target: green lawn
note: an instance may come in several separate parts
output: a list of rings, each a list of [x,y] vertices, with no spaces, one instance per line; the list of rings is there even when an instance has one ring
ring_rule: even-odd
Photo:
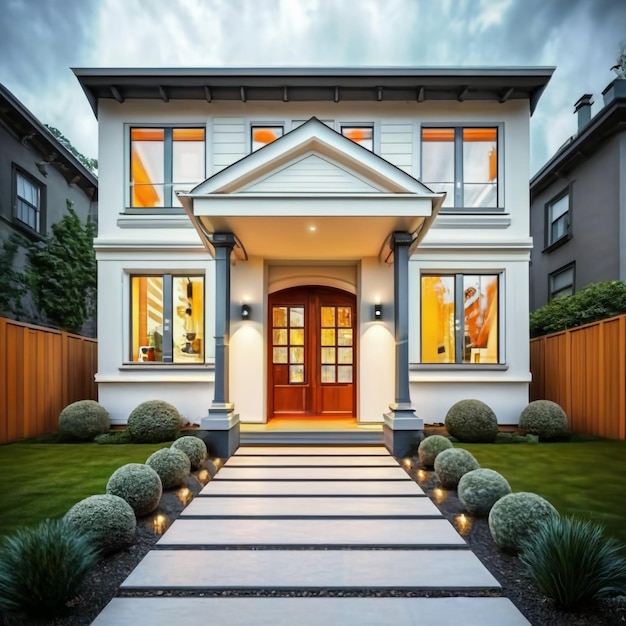
[[[145,444],[101,445],[93,443],[77,444],[37,444],[17,443],[0,447],[0,535],[9,534],[18,526],[35,524],[47,518],[60,517],[76,502],[91,495],[105,493],[107,480],[115,470],[126,463],[135,462],[143,463],[156,450],[171,444]]]
[[[476,458],[482,467],[494,469],[507,478],[513,491],[529,491],[541,495],[551,502],[562,515],[573,515],[603,523],[609,533],[626,545],[626,442],[601,440],[581,443],[541,443],[537,445],[511,444],[454,444],[470,451]]]

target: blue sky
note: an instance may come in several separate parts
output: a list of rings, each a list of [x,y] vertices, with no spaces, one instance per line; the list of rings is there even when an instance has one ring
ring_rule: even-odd
[[[69,67],[355,66],[384,65],[417,66],[554,66],[558,67],[531,121],[531,173],[537,170],[577,129],[572,105],[584,93],[594,93],[593,114],[601,108],[603,88],[615,77],[610,70],[626,40],[626,0],[0,0],[0,81],[43,122],[57,127],[87,156],[97,156],[97,123]]]

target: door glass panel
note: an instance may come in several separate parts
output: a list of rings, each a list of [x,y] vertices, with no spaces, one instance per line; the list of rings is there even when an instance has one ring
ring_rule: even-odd
[[[287,307],[273,307],[273,326],[278,327],[287,327]]]
[[[287,348],[273,348],[273,363],[278,364],[286,364],[288,361],[288,355]]]
[[[304,364],[304,348],[300,347],[290,347],[290,363],[300,364]]]
[[[352,348],[338,348],[338,363],[347,364],[352,364]]]
[[[321,327],[335,327],[335,307],[321,307]]]
[[[290,345],[304,345],[304,329],[290,329]]]
[[[289,365],[289,383],[304,383],[304,365]]]
[[[337,307],[337,326],[342,327],[352,327],[351,312],[351,307]]]
[[[290,324],[289,322],[290,327],[304,327],[304,307],[291,307],[290,310]]]
[[[335,365],[321,365],[321,383],[335,383]]]
[[[351,328],[349,329],[338,329],[338,345],[343,346],[353,346],[353,332]]]
[[[325,348],[325,347],[321,349],[321,362],[324,364],[335,364],[335,348]]]
[[[321,344],[324,346],[335,346],[335,329],[322,329],[321,334]]]
[[[338,366],[338,383],[352,383],[352,373],[353,369],[351,365],[349,366],[341,365],[343,366]]]
[[[283,329],[273,329],[273,341],[274,345],[287,345],[287,330]]]

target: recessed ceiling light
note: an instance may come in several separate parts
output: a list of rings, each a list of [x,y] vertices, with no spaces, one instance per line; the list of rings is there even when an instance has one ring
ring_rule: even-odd
[[[309,226],[309,231],[311,232],[315,232],[316,230],[316,226]]]

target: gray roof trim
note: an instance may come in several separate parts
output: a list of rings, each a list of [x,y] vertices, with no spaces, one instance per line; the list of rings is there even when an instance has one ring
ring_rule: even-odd
[[[462,92],[464,100],[491,100],[501,102],[512,99],[530,99],[531,115],[555,68],[553,67],[391,67],[319,68],[72,68],[97,116],[98,99],[161,99],[164,89],[169,99],[199,99],[207,101],[225,101],[240,100],[244,88],[246,101],[284,101],[286,92],[290,101],[334,101],[339,96],[342,101],[394,101],[457,100]]]
[[[59,170],[70,181],[75,175],[79,177],[78,185],[90,197],[97,197],[98,183],[97,177],[91,172],[66,148],[52,134],[5,86],[0,83],[0,120],[14,132],[18,132],[24,136],[28,136],[31,144],[45,157],[54,153],[55,157],[49,165]],[[68,172],[74,174],[69,177]],[[22,127],[17,127],[18,122]]]

